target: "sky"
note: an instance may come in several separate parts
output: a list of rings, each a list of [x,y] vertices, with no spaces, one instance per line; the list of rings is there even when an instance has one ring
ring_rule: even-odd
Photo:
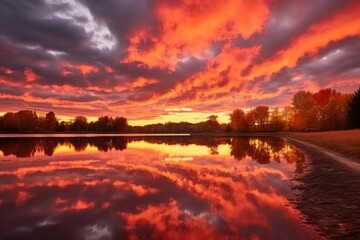
[[[232,110],[238,108],[248,109],[260,105],[265,105],[274,108],[290,105],[293,94],[301,90],[315,92],[323,88],[332,88],[345,93],[353,93],[360,86],[360,0],[230,0],[215,1],[203,0],[1,0],[0,5],[0,113],[28,110],[34,110],[41,115],[53,110],[60,119],[66,120],[81,115],[93,120],[100,116],[125,116],[133,126],[159,122],[178,121],[200,122],[213,113],[218,115],[221,122],[227,122]]]

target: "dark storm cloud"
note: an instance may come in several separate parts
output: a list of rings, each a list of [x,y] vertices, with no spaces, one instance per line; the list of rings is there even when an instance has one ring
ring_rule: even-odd
[[[304,0],[306,1],[298,0],[292,0],[288,1],[277,1],[271,7],[271,17],[267,23],[263,32],[255,34],[248,40],[244,40],[241,36],[234,41],[234,46],[247,47],[251,47],[255,45],[261,45],[261,49],[260,53],[248,67],[242,71],[242,75],[246,76],[256,64],[266,60],[273,55],[290,44],[292,40],[304,33],[309,27],[318,22],[335,13],[344,6],[344,2],[333,0],[322,0],[318,1]]]
[[[64,95],[60,97],[59,96],[59,100],[62,100],[76,102],[90,102],[98,100],[102,100],[97,96],[89,94],[84,94],[80,96],[70,96]]]
[[[321,0],[317,1],[307,0],[292,0],[288,1],[279,1],[272,6],[271,9],[272,15],[266,26],[262,35],[261,36],[257,35],[258,41],[260,41],[262,48],[259,58],[262,59],[269,57],[277,51],[288,44],[293,39],[299,36],[314,23],[318,22],[339,10],[344,4],[343,2],[335,0]]]
[[[86,41],[87,37],[85,31],[81,28],[73,24],[71,21],[59,18],[44,18],[44,15],[48,14],[49,8],[47,4],[43,1],[35,0],[36,1],[16,0],[5,0],[1,2],[0,15],[0,25],[1,33],[6,36],[12,41],[30,45],[31,46],[40,46],[46,49],[67,52],[82,46]]]
[[[97,100],[101,100],[101,98],[102,98],[100,94],[88,93],[77,94],[75,93],[67,93],[59,95],[57,92],[53,91],[47,91],[31,90],[31,96],[38,97],[44,99],[52,98],[53,99],[65,101],[76,102],[81,102],[79,103],[86,102],[92,102]]]
[[[312,59],[305,64],[298,66],[299,71],[304,73],[314,79],[320,82],[326,80],[330,78],[335,77],[350,70],[358,68],[360,65],[360,37],[355,37],[353,38],[349,38],[342,41],[331,44],[323,51],[319,54],[316,60]],[[348,77],[359,77],[359,73],[354,75]]]
[[[353,38],[348,38],[341,41],[332,43],[328,46],[319,52],[316,58],[309,56],[305,56],[298,61],[298,65],[294,69],[284,68],[280,71],[272,75],[270,80],[266,81],[263,77],[257,79],[246,85],[251,89],[256,86],[263,90],[263,93],[269,93],[278,91],[282,87],[287,86],[289,93],[284,92],[281,96],[282,97],[294,94],[298,89],[296,86],[302,83],[302,80],[310,80],[323,88],[328,87],[332,87],[331,85],[335,80],[340,79],[344,80],[360,77],[360,71],[353,71],[359,68],[360,64],[360,58],[358,53],[360,52],[360,37],[351,37]]]
[[[4,94],[5,95],[21,96],[22,95],[26,92],[23,88],[16,87],[12,87],[4,85],[0,85],[0,95]]]
[[[152,25],[150,24],[156,20],[153,16],[151,6],[148,5],[153,1],[134,0],[130,1],[124,0],[110,0],[106,1],[88,0],[82,0],[82,3],[87,6],[92,13],[95,18],[106,23],[110,30],[116,37],[122,47],[127,46],[127,38],[134,29],[140,28],[146,25]],[[152,47],[153,42],[149,39],[144,39],[141,46],[143,50],[145,50]]]
[[[88,116],[98,116],[105,115],[114,114],[106,105],[100,104],[94,104],[90,105],[86,108],[74,108],[67,106],[57,106],[51,103],[47,102],[42,102],[40,103],[36,102],[32,102],[19,99],[9,98],[0,98],[0,109],[6,109],[9,111],[15,112],[19,110],[20,105],[22,110],[32,110],[41,112],[45,112],[54,111],[57,115],[61,115]],[[89,107],[93,107],[91,110]]]

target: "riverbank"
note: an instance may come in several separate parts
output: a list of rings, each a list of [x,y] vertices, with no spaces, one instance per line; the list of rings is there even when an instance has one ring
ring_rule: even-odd
[[[307,171],[303,174],[295,177],[294,181],[298,183],[293,188],[299,191],[294,202],[295,207],[299,209],[304,214],[307,223],[314,225],[323,236],[330,239],[360,239],[360,208],[359,204],[360,200],[360,173],[358,170],[348,166],[335,158],[334,156],[343,157],[336,154],[332,156],[327,154],[327,150],[322,151],[317,147],[288,137],[288,141],[304,153],[308,160],[308,166]],[[310,134],[302,134],[303,138],[313,136]],[[336,139],[328,139],[332,142],[336,142]],[[322,136],[327,135],[323,133]]]
[[[311,143],[319,146],[342,154],[356,161],[360,162],[360,128],[355,130],[332,131],[318,132],[294,132],[284,133],[284,135],[293,138],[303,141]]]

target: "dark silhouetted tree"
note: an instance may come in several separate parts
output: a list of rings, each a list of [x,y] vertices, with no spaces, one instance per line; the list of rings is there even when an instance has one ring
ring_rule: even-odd
[[[203,122],[195,123],[193,126],[193,132],[211,132],[213,130],[211,126],[208,121]]]
[[[16,114],[19,120],[19,124],[18,127],[20,131],[33,131],[37,129],[37,120],[38,118],[35,111],[23,110],[16,113]]]
[[[207,122],[211,127],[212,131],[215,131],[220,129],[220,126],[217,120],[218,116],[214,115],[211,115],[206,118],[208,119]]]
[[[51,111],[52,112],[47,113],[45,119],[46,117],[46,130],[51,131],[53,131],[59,127],[59,124],[56,118],[55,113]]]
[[[347,128],[351,129],[360,128],[360,86],[359,89],[356,91],[355,92],[351,98],[348,105],[348,110],[346,120],[346,124]]]
[[[13,132],[17,132],[19,130],[18,125],[19,127],[19,120],[16,114],[11,112],[7,112],[9,113],[4,114],[3,119],[3,129],[4,131]]]
[[[95,122],[96,127],[97,125],[97,130],[100,131],[112,131],[113,129],[113,119],[108,117],[109,116],[102,116],[104,117],[99,117],[97,122]]]
[[[4,116],[0,116],[0,131],[4,131]]]
[[[87,118],[83,116],[77,116],[74,121],[71,125],[71,130],[76,131],[87,131],[88,127]]]
[[[123,117],[116,117],[113,121],[113,127],[114,131],[125,132],[128,126],[127,119]]]

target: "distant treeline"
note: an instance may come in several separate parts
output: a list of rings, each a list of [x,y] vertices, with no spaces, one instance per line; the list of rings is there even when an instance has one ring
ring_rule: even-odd
[[[119,117],[113,118],[107,116],[99,117],[97,121],[93,122],[88,122],[87,118],[83,116],[79,116],[75,117],[74,121],[67,122],[63,121],[59,122],[54,112],[47,113],[45,117],[41,116],[37,116],[36,111],[23,110],[15,113],[9,112],[0,117],[0,131],[9,132],[117,132],[124,133],[128,127],[127,119],[123,117]]]
[[[21,132],[103,132],[130,133],[190,133],[213,132],[264,132],[287,131],[318,131],[360,128],[360,88],[353,94],[344,94],[328,88],[314,93],[307,91],[300,91],[295,94],[292,99],[292,106],[285,107],[284,109],[275,109],[270,111],[268,106],[259,106],[247,112],[241,109],[235,109],[230,115],[230,123],[219,123],[216,115],[210,115],[206,121],[196,123],[182,122],[178,123],[170,122],[163,124],[151,124],[143,126],[129,126],[126,117],[116,117],[114,118],[106,116],[99,117],[97,121],[88,122],[87,118],[83,116],[77,116],[73,121],[67,122],[63,121],[59,122],[54,112],[51,111],[44,116],[37,116],[35,111],[24,110],[15,113],[9,112],[0,117],[0,131],[12,133]]]

